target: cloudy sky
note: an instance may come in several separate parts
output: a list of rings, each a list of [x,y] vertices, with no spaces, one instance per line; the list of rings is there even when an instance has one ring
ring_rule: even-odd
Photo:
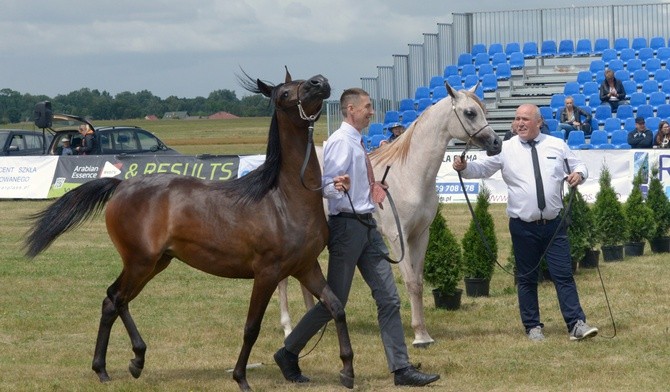
[[[135,92],[147,89],[161,98],[207,96],[212,91],[222,89],[235,90],[239,98],[248,94],[240,88],[235,77],[242,67],[250,75],[275,83],[283,81],[285,64],[297,80],[320,73],[330,79],[335,98],[347,87],[360,86],[360,77],[377,75],[377,65],[392,65],[392,54],[408,54],[408,43],[422,43],[424,33],[437,33],[437,23],[451,23],[451,13],[521,9],[552,8],[571,4],[545,0],[500,1],[496,0],[461,1],[453,0],[206,0],[120,0],[110,1],[88,0],[2,0],[0,16],[0,89],[7,88],[23,93],[55,95],[68,93],[85,87],[115,94],[125,91]],[[579,5],[648,4],[650,0],[583,0]]]

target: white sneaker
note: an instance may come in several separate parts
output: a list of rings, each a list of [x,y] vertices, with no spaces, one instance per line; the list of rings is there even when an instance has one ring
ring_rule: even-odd
[[[570,340],[575,341],[593,337],[597,335],[598,329],[590,326],[583,321],[579,319],[570,333]]]
[[[530,329],[527,334],[528,338],[532,341],[539,342],[544,340],[545,338],[542,331],[542,327],[541,326],[537,326],[535,327]]]

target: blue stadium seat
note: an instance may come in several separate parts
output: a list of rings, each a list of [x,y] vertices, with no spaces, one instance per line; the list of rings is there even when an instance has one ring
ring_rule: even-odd
[[[420,99],[425,98],[430,98],[430,91],[429,87],[425,86],[420,86],[416,88],[414,98],[414,102],[417,103]]]
[[[379,147],[381,142],[382,141],[387,139],[387,136],[383,135],[374,135],[370,137],[370,150],[373,150]]]
[[[653,110],[657,110],[660,104],[661,105],[666,104],[666,98],[665,94],[661,91],[655,91],[650,94],[648,99],[648,103],[655,109]]]
[[[444,98],[446,98],[448,94],[447,90],[445,86],[437,86],[433,91],[431,99],[433,104]]]
[[[562,140],[566,139],[565,138],[564,133],[566,132],[562,129],[554,131],[550,131],[550,136],[553,136]]]
[[[668,61],[670,61],[670,47],[662,47],[657,50],[656,58],[660,60],[662,65],[667,65]]]
[[[511,69],[522,69],[525,65],[525,60],[524,56],[522,52],[514,52],[510,54],[509,62]]]
[[[460,75],[461,81],[464,81],[466,76],[471,75],[476,75],[477,73],[477,69],[475,65],[473,64],[467,64],[462,66],[461,73]]]
[[[498,65],[505,63],[507,63],[507,57],[505,53],[501,52],[494,54],[491,59],[491,63],[496,69]]]
[[[616,72],[617,70],[621,70],[625,68],[624,62],[622,60],[618,59],[613,59],[608,62],[608,68],[613,71]]]
[[[647,70],[643,69],[639,69],[633,73],[633,80],[637,83],[638,87],[642,87],[642,85],[645,81],[649,80],[649,74]]]
[[[610,144],[612,144],[615,148],[616,149],[629,149],[632,147],[628,144],[627,140],[627,136],[628,132],[625,130],[620,130],[612,133],[611,138]]]
[[[630,77],[630,75],[631,75],[629,71],[625,69],[619,69],[614,72],[614,77],[619,80],[623,82],[624,81],[632,79]]]
[[[605,61],[601,60],[594,60],[590,62],[589,70],[593,76],[599,71],[604,71],[606,67]]]
[[[660,119],[667,120],[670,116],[670,104],[665,103],[667,104],[662,104],[657,107],[656,116],[658,118],[662,118]]]
[[[502,63],[497,66],[495,73],[498,80],[506,80],[510,79],[512,75],[511,70],[509,63]]]
[[[659,59],[655,58],[651,58],[646,61],[645,65],[645,69],[649,72],[650,76],[656,77],[655,76],[656,72],[662,69],[661,66],[661,62]]]
[[[565,95],[561,93],[556,94],[552,95],[550,102],[550,107],[555,114],[559,107],[563,107],[565,99]]]
[[[643,64],[642,60],[635,58],[631,59],[626,62],[626,70],[630,73],[635,71],[639,69],[643,69]]]
[[[477,43],[472,46],[471,53],[474,57],[475,56],[480,53],[487,53],[487,48],[485,44],[481,43]]]
[[[576,81],[578,82],[581,88],[583,88],[584,83],[593,81],[593,76],[591,72],[587,70],[583,70],[578,72]]]
[[[401,112],[407,110],[414,110],[415,108],[415,104],[414,100],[409,98],[405,98],[400,101],[398,111]]]
[[[629,79],[622,81],[622,83],[626,93],[626,98],[630,100],[630,95],[635,92],[637,92],[637,85],[635,81]]]
[[[604,71],[598,71],[595,75],[595,81],[599,84],[601,84],[605,79]]]
[[[545,119],[544,121],[548,128],[550,132],[555,131],[558,129],[558,125],[559,121],[556,119]]]
[[[485,74],[482,78],[481,84],[484,92],[492,92],[496,91],[498,87],[497,82],[497,78],[495,74]]]
[[[606,119],[612,117],[612,113],[611,106],[608,104],[604,105],[600,105],[596,107],[595,112],[593,118],[597,120],[598,124],[603,125]]]
[[[489,63],[490,64],[485,64],[479,67],[478,74],[480,81],[483,80],[484,75],[489,74],[494,74],[494,69],[493,65]]]
[[[665,39],[664,37],[660,36],[655,36],[651,38],[650,37],[649,45],[650,49],[652,49],[654,53],[655,54],[656,54],[658,49],[666,46]]]
[[[465,89],[469,89],[479,83],[479,77],[476,75],[469,75],[465,77],[463,84],[463,88]]]
[[[629,118],[634,118],[634,110],[632,105],[628,104],[620,104],[617,109],[616,116],[617,120],[618,118],[622,124],[626,122],[624,121]]]
[[[630,132],[636,129],[635,118],[627,118],[624,123],[624,130],[628,132]]]
[[[452,75],[456,75],[460,77],[459,69],[457,65],[446,65],[444,71],[443,76],[445,79]]]
[[[636,116],[645,118],[653,117],[654,115],[654,111],[652,106],[648,104],[644,104],[646,105],[641,105],[637,107]]]
[[[457,64],[460,71],[464,65],[473,63],[473,57],[471,53],[461,53],[458,58]]]
[[[567,96],[576,94],[580,93],[580,84],[576,81],[571,81],[565,83],[563,91],[563,94]]]
[[[444,77],[440,75],[441,76],[435,76],[431,77],[429,84],[429,88],[431,92],[431,94],[435,87],[442,86],[444,86],[445,81]]]
[[[599,92],[595,92],[588,96],[588,101],[589,105],[592,109],[593,112],[595,112],[595,108],[600,105],[602,104],[602,103],[599,96]]]
[[[662,69],[657,70],[655,74],[654,75],[654,81],[658,82],[659,87],[662,87],[663,82],[666,80],[670,79],[670,70],[665,68],[660,68]]]
[[[504,53],[504,49],[502,44],[500,43],[491,43],[489,46],[488,55],[489,53],[489,58],[492,59],[495,54],[498,53]]]
[[[564,39],[559,42],[558,51],[558,56],[561,57],[572,57],[574,54],[575,50],[574,46],[574,42],[570,39]]]
[[[512,53],[521,52],[521,46],[519,42],[508,42],[505,47],[505,52],[508,57],[508,59],[511,58]]]
[[[594,41],[593,55],[602,55],[604,50],[610,48],[609,40],[606,38],[599,38]]]
[[[400,111],[390,110],[385,112],[384,121],[384,125],[385,125],[396,122],[400,122]]]
[[[484,64],[490,64],[490,59],[488,53],[478,53],[474,58],[474,64],[477,70],[480,66]]]
[[[641,92],[645,94],[648,99],[650,95],[650,94],[659,90],[658,85],[656,80],[648,79],[644,81],[640,87],[641,87]]]
[[[533,41],[529,41],[524,43],[522,52],[523,52],[525,58],[534,58],[538,56],[538,48],[537,43]]]
[[[421,113],[422,112],[433,104],[432,102],[432,98],[422,98],[418,100],[417,105],[417,112]]]
[[[462,79],[460,75],[450,75],[446,80],[447,83],[452,87],[456,89],[458,89],[462,84]]]
[[[643,48],[647,48],[648,47],[647,43],[647,39],[644,37],[634,37],[631,44],[631,48],[637,53]]]
[[[575,106],[582,108],[587,106],[586,101],[586,97],[584,94],[578,93],[577,94],[573,94],[572,96],[574,103]]]
[[[595,93],[597,94],[599,91],[599,84],[593,81],[591,82],[585,82],[582,88],[582,93],[587,96],[589,96]]]
[[[591,134],[590,143],[594,149],[614,149],[614,146],[609,143],[608,138],[608,133],[604,130],[594,130]]]
[[[617,51],[617,54],[620,54],[622,50],[626,48],[630,48],[629,39],[626,37],[620,37],[615,39],[613,48]]]
[[[630,48],[623,48],[619,54],[619,59],[623,61],[625,65],[628,61],[629,61],[636,58],[636,53],[634,49]]]
[[[604,61],[606,65],[609,65],[609,62],[613,60],[618,59],[618,54],[616,50],[614,49],[605,49],[602,54],[601,60]]]
[[[606,135],[610,134],[614,131],[618,129],[621,129],[621,125],[622,125],[619,119],[610,117],[611,118],[606,118],[604,124],[604,130],[602,131],[606,132]]]
[[[384,132],[384,124],[376,122],[375,123],[371,123],[368,127],[368,131],[367,135],[370,137],[376,134],[383,134]]]
[[[552,119],[554,118],[554,114],[552,108],[549,106],[540,106],[539,109],[542,116],[545,120],[548,119]]]
[[[544,58],[548,58],[553,57],[557,55],[557,48],[556,41],[552,40],[544,40],[542,43],[540,52],[540,56]]]
[[[629,102],[629,103],[636,111],[639,106],[644,105],[647,103],[647,96],[645,93],[641,92],[635,92],[630,95]]]
[[[654,58],[654,49],[646,47],[648,48],[643,48],[639,50],[637,59],[638,58],[639,59],[646,65],[649,60],[653,58]]]
[[[575,55],[580,56],[590,56],[593,50],[592,48],[592,44],[590,39],[583,38],[578,40],[576,46],[575,51]]]
[[[659,117],[646,117],[646,127],[653,132],[657,132],[660,123],[663,119]]]
[[[569,133],[567,142],[568,146],[572,149],[591,149],[592,147],[588,144],[586,144],[584,131],[578,130],[574,130]]]
[[[418,117],[418,112],[414,110],[409,110],[402,112],[402,114],[401,118],[404,128],[408,128],[411,123]]]
[[[661,91],[663,91],[666,95],[666,96],[670,97],[670,79],[667,79],[663,81],[661,85]]]

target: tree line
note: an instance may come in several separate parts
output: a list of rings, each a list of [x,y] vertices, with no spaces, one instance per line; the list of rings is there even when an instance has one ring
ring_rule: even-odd
[[[208,97],[182,98],[170,96],[165,99],[153,95],[150,91],[144,90],[135,93],[127,92],[122,92],[113,96],[109,92],[85,88],[62,95],[58,95],[52,98],[45,95],[20,94],[22,93],[6,88],[0,90],[0,123],[5,124],[32,120],[35,103],[42,101],[51,101],[53,112],[76,115],[97,120],[119,120],[139,118],[143,118],[148,115],[155,115],[160,118],[165,112],[186,111],[192,116],[207,116],[220,111],[225,111],[241,117],[271,116],[272,108],[267,98],[260,94],[250,95],[239,99],[234,91],[224,89],[211,92]]]

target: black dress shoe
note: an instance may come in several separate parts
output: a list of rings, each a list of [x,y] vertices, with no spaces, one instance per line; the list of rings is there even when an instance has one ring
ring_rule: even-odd
[[[418,370],[411,365],[405,368],[394,371],[394,384],[397,386],[424,386],[429,384],[440,379],[440,375],[436,374],[429,374],[423,373]]]
[[[288,351],[283,347],[275,353],[273,357],[276,363],[279,367],[286,380],[296,383],[305,383],[311,380],[307,377],[303,376],[298,365],[298,356]]]

